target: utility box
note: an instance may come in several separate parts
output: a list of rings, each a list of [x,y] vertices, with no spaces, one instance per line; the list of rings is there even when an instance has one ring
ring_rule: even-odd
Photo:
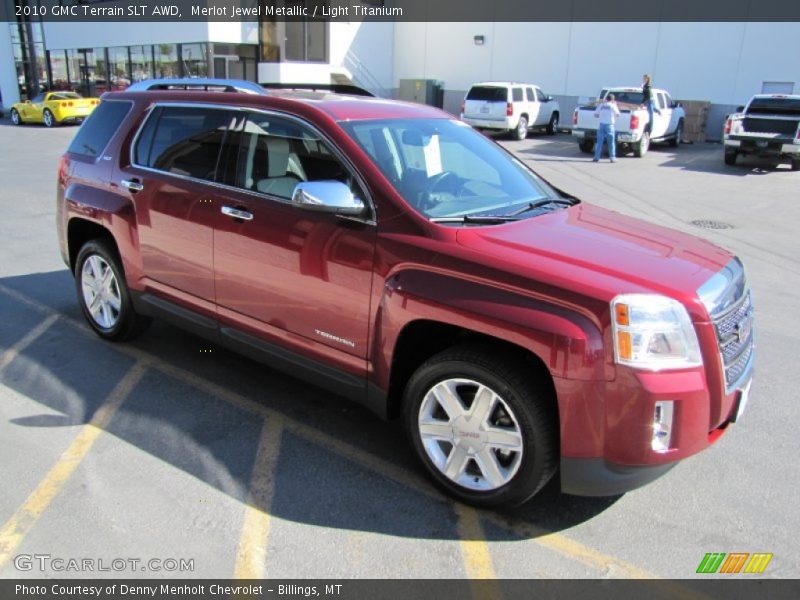
[[[444,89],[443,82],[429,79],[400,79],[399,84],[399,98],[403,100],[425,104],[441,108],[443,107],[444,93]]]

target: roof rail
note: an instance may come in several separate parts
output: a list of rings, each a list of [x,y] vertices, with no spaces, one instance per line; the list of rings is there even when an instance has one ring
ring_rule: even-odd
[[[235,92],[260,95],[268,94],[260,84],[244,80],[201,78],[166,78],[164,79],[153,79],[137,82],[129,86],[125,91],[170,90],[191,90]]]
[[[356,85],[335,83],[326,84],[310,83],[296,83],[274,82],[260,84],[265,88],[270,89],[281,89],[305,91],[326,91],[338,94],[346,94],[360,96],[374,97],[375,95],[369,91]]]

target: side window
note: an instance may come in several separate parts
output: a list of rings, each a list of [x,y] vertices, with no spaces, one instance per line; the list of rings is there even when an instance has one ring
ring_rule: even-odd
[[[546,97],[541,90],[537,88],[536,91],[537,100],[540,102],[546,102]]]
[[[231,112],[219,109],[167,106],[153,110],[137,141],[134,151],[134,162],[138,165],[198,179],[215,180],[220,150],[228,128],[232,124],[233,117]]]
[[[517,102],[519,102],[523,100],[523,93],[522,88],[514,87],[516,88],[512,88],[512,101]]]
[[[132,107],[133,103],[126,101],[104,100],[98,105],[78,131],[67,152],[92,157],[98,157],[103,151]]]
[[[535,96],[534,92],[532,88],[528,87],[529,88],[525,88],[527,101],[531,102],[535,101]]]
[[[336,180],[349,185],[357,196],[364,198],[349,171],[321,139],[309,130],[294,122],[278,116],[250,112],[245,119],[238,151],[235,186],[287,200],[291,200],[296,184],[305,181]]]
[[[665,93],[664,95],[667,109],[668,108],[673,108],[676,106],[675,105],[669,94]]]
[[[662,93],[658,93],[657,96],[659,107],[660,109],[664,109],[666,108],[665,95]]]

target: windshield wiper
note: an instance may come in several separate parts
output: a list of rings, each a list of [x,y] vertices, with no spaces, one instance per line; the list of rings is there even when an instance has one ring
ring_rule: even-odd
[[[468,224],[472,223],[479,224],[494,224],[506,222],[517,221],[521,219],[512,215],[460,215],[462,216],[436,217],[428,219],[432,222],[437,223],[464,223]]]
[[[568,206],[573,206],[576,202],[570,199],[564,198],[546,198],[531,202],[530,202],[521,208],[508,214],[508,216],[516,216],[543,206],[550,204],[556,204]]]

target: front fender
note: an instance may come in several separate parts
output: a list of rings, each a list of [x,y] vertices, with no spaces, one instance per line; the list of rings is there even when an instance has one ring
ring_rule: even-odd
[[[420,320],[436,321],[503,340],[530,351],[541,359],[553,377],[580,380],[609,379],[606,369],[602,329],[588,316],[554,302],[548,303],[516,292],[453,276],[419,270],[408,270],[395,274],[386,281],[377,313],[373,362],[375,370],[375,384],[387,390],[392,362],[392,354],[401,333],[408,324]]]

